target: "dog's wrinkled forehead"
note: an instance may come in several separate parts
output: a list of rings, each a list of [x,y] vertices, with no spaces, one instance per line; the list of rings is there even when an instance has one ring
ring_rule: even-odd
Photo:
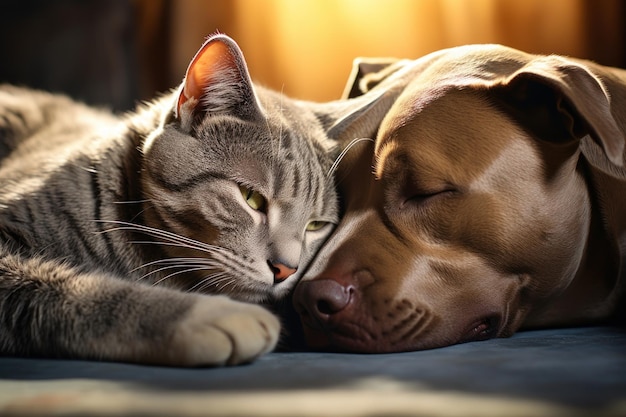
[[[445,184],[467,184],[483,175],[494,163],[506,154],[509,159],[534,154],[535,142],[524,133],[521,127],[511,123],[509,118],[490,101],[482,91],[451,89],[445,92],[439,91],[430,95],[428,102],[416,97],[416,103],[409,110],[388,119],[388,125],[381,129],[375,152],[374,172],[377,178],[385,177],[390,181],[403,181],[417,184],[428,189],[440,188]],[[520,144],[524,144],[524,150],[519,150]],[[412,178],[404,178],[410,173]]]

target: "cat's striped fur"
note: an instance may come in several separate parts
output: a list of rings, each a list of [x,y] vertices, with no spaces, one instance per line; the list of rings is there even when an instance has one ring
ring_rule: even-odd
[[[338,218],[338,207],[330,171],[334,144],[326,137],[322,120],[327,122],[335,116],[319,113],[323,106],[312,106],[251,84],[240,50],[232,40],[221,34],[209,39],[192,62],[181,88],[122,118],[75,102],[64,97],[7,86],[0,87],[0,355],[88,358],[179,365],[233,364],[251,360],[273,348],[279,335],[279,321],[262,307],[207,293],[225,294],[243,301],[261,302],[284,297]]]

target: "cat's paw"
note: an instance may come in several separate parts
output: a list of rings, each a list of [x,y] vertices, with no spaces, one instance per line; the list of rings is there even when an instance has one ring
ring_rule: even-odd
[[[223,296],[199,296],[200,300],[193,304],[185,317],[180,320],[175,329],[172,341],[172,360],[184,366],[210,366],[233,365],[249,362],[270,351],[274,348],[278,340],[280,329],[279,319],[267,310],[257,305],[235,301]]]

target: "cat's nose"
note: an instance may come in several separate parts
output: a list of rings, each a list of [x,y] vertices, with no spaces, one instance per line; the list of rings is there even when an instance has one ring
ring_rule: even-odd
[[[276,284],[282,282],[297,271],[297,268],[292,267],[280,261],[268,260],[268,264],[274,275],[274,283]]]

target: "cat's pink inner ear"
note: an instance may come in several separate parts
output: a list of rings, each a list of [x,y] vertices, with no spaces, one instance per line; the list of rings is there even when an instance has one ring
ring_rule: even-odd
[[[179,96],[178,105],[178,114],[180,114],[181,106],[190,99],[194,99],[194,105],[199,102],[208,86],[217,81],[215,77],[219,71],[229,67],[236,67],[236,62],[228,46],[220,40],[208,40],[197,53],[188,67],[183,88]]]

